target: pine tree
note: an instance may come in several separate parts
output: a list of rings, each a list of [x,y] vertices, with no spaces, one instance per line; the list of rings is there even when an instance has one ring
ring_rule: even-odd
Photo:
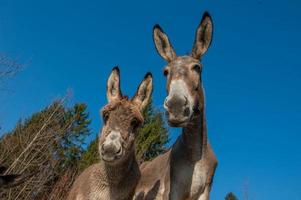
[[[230,192],[226,195],[225,200],[238,200],[238,198],[231,192]]]
[[[85,142],[86,137],[90,135],[90,130],[88,127],[91,122],[92,121],[88,119],[89,115],[86,111],[87,107],[86,104],[75,104],[73,108],[66,110],[66,114],[64,119],[65,123],[71,124],[67,131],[64,135],[61,140],[60,147],[60,153],[62,157],[62,167],[66,169],[69,166],[73,166],[77,164],[81,157],[84,152],[83,145]]]
[[[143,112],[144,119],[144,123],[138,133],[136,141],[136,154],[137,158],[140,162],[142,161],[146,161],[150,160],[166,151],[166,149],[165,145],[167,144],[168,140],[168,132],[163,119],[163,113],[156,110],[154,108],[152,101],[150,101],[150,102]]]
[[[98,163],[100,159],[98,151],[98,136],[96,139],[91,142],[86,151],[82,156],[80,161],[79,162],[79,170],[82,171],[93,164]]]

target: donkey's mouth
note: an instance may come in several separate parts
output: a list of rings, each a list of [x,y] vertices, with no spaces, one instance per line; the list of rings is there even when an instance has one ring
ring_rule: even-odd
[[[166,111],[165,114],[166,115],[168,124],[172,127],[185,127],[188,123],[190,121],[190,117],[189,116],[185,116],[181,114],[177,114],[175,115],[174,113]]]
[[[101,159],[106,162],[111,163],[112,163],[119,160],[122,156],[123,154],[121,147],[116,153],[112,154],[102,154],[101,152]]]
[[[183,127],[187,125],[187,121],[178,121],[168,120],[168,124],[172,127]]]
[[[103,161],[109,163],[113,163],[117,161],[122,157],[117,155],[113,156],[108,156],[102,155],[102,157],[101,157]]]

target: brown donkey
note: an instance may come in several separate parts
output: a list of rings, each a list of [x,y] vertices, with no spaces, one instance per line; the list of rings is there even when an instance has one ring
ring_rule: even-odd
[[[107,93],[108,103],[101,111],[103,116],[104,124],[99,140],[99,152],[102,161],[89,167],[76,180],[68,198],[70,200],[129,200],[133,198],[134,192],[140,176],[140,171],[135,156],[135,150],[134,143],[138,128],[143,122],[143,118],[142,111],[148,103],[152,92],[152,77],[150,73],[146,74],[135,95],[131,100],[122,95],[120,88],[120,81],[119,70],[115,66],[107,82]]]
[[[157,24],[154,28],[153,34],[155,45],[158,52],[168,63],[164,70],[164,74],[167,79],[167,89],[168,95],[164,103],[168,119],[169,125],[175,127],[182,127],[182,133],[169,151],[150,162],[145,164],[141,168],[141,177],[135,193],[135,199],[155,199],[186,200],[208,200],[214,174],[217,164],[217,160],[213,152],[207,139],[207,133],[205,112],[204,93],[201,80],[201,76],[202,66],[199,60],[209,47],[211,42],[213,25],[210,16],[206,11],[197,30],[194,44],[191,55],[181,56],[177,56],[167,36]]]

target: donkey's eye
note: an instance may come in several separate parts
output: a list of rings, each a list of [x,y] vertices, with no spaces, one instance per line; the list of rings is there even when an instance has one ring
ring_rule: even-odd
[[[134,130],[135,130],[139,127],[140,123],[138,120],[139,119],[134,118],[131,122],[131,126],[133,129]]]
[[[194,66],[193,64],[192,70],[200,74],[201,72],[201,66],[199,64],[195,64]]]
[[[108,113],[104,113],[103,116],[103,120],[105,124],[106,124],[109,118],[109,114]]]
[[[169,72],[166,68],[163,72],[164,76],[168,76]]]

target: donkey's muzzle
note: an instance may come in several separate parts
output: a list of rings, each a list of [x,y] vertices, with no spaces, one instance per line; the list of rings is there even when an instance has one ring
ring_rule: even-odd
[[[117,146],[113,144],[109,144],[105,145],[103,144],[101,148],[102,150],[101,152],[103,156],[111,158],[113,158],[117,155],[121,153],[122,149],[121,151],[121,147],[117,147]]]
[[[120,139],[121,139],[120,133],[116,132],[111,132],[106,138],[104,142],[100,147],[100,151],[101,157],[104,161],[113,161],[120,158],[122,155],[122,147]]]
[[[190,113],[191,115],[190,111],[187,97],[183,96],[177,96],[175,95],[171,97],[167,97],[164,103],[164,107],[166,111],[167,119],[168,117],[168,122],[171,126],[175,126],[176,127],[181,126],[186,123],[189,119]]]

